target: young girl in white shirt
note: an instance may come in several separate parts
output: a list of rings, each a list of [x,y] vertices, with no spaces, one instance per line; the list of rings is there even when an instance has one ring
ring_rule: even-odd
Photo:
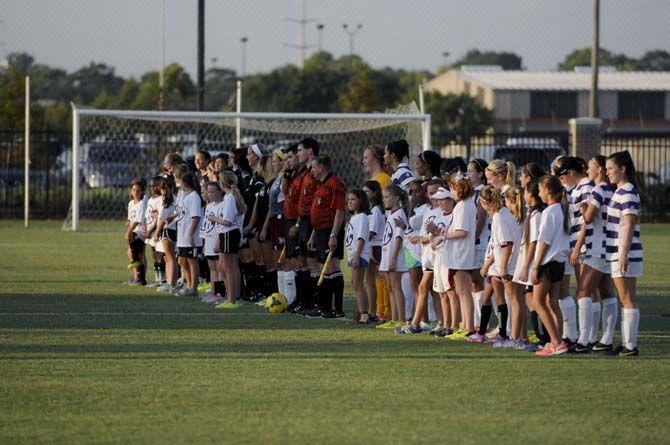
[[[381,187],[378,181],[371,180],[364,183],[363,190],[367,195],[370,207],[369,226],[369,237],[371,248],[371,262],[366,270],[365,279],[367,287],[367,293],[369,300],[369,310],[371,317],[371,322],[377,321],[384,324],[391,317],[390,304],[390,298],[385,278],[378,271],[381,258],[385,220],[384,211],[382,205],[382,194]]]
[[[409,223],[405,211],[408,201],[407,193],[398,185],[390,185],[383,189],[383,201],[385,209],[389,212],[385,225],[383,237],[382,255],[379,270],[385,272],[390,295],[392,318],[392,327],[396,328],[405,325],[405,300],[401,284],[402,274],[407,271],[403,249],[404,237],[404,230],[394,222],[397,217],[406,227]]]
[[[219,183],[222,190],[225,194],[222,203],[222,212],[217,216],[209,217],[215,223],[218,234],[219,270],[223,275],[227,292],[226,301],[216,306],[217,309],[236,309],[240,306],[236,302],[240,295],[241,279],[238,255],[240,248],[241,233],[243,226],[246,207],[241,193],[237,186],[237,177],[232,171],[224,171],[219,173]]]
[[[445,234],[446,244],[446,264],[454,280],[454,288],[459,298],[464,329],[452,335],[452,339],[463,339],[474,333],[474,307],[470,274],[476,268],[475,257],[476,217],[477,211],[473,196],[473,190],[471,184],[463,173],[459,172],[451,175],[449,179],[450,192],[456,197],[457,204],[453,209],[451,226]]]
[[[539,316],[551,339],[543,348],[534,353],[539,356],[559,355],[567,352],[569,346],[562,339],[563,320],[558,301],[566,263],[570,249],[568,206],[566,192],[559,179],[555,176],[545,176],[540,179],[539,186],[540,197],[548,206],[542,213],[534,261],[531,270],[531,281],[533,285],[533,304]],[[547,294],[550,299],[547,303]]]
[[[368,323],[370,319],[370,313],[364,279],[365,272],[370,262],[371,252],[369,238],[369,205],[367,196],[363,190],[356,189],[349,192],[347,196],[347,205],[349,212],[353,215],[347,224],[345,235],[345,246],[347,250],[348,258],[348,264],[351,269],[352,277],[352,286],[357,302],[359,317],[357,321],[364,324]]]
[[[134,285],[146,285],[146,262],[144,250],[145,242],[144,242],[146,227],[145,213],[147,200],[145,199],[144,194],[146,187],[146,183],[144,179],[136,179],[132,181],[130,193],[132,199],[128,202],[128,209],[126,227],[125,239],[128,244],[127,254],[131,262],[128,266],[128,269],[133,269],[134,276],[129,280],[129,284]]]
[[[154,262],[153,266],[155,278],[155,286],[161,286],[165,280],[164,275],[165,270],[164,251],[161,242],[155,242],[158,222],[158,209],[162,198],[160,192],[160,181],[163,179],[159,176],[154,176],[150,182],[150,188],[152,195],[147,201],[145,216],[146,220],[146,233],[145,244],[150,246]]]
[[[185,283],[184,288],[176,293],[180,296],[197,296],[198,292],[197,287],[198,283],[199,271],[198,258],[200,249],[202,245],[202,240],[199,235],[200,221],[202,217],[202,203],[200,195],[196,190],[195,174],[188,172],[181,177],[181,188],[183,196],[177,210],[178,214],[177,229],[177,246],[179,258],[179,262]]]
[[[218,241],[218,234],[215,226],[216,224],[210,217],[220,216],[223,212],[222,198],[223,198],[220,186],[217,182],[208,182],[206,187],[207,199],[208,201],[204,211],[204,216],[199,233],[204,240],[204,255],[208,263],[210,273],[211,293],[203,298],[205,302],[214,303],[218,303],[222,301],[225,294],[222,275],[218,269],[219,255],[215,248]]]
[[[161,197],[158,208],[157,226],[154,237],[157,244],[161,244],[164,252],[165,268],[165,276],[166,282],[158,288],[158,292],[173,292],[178,274],[175,255],[175,246],[177,238],[176,227],[176,206],[174,193],[175,189],[175,184],[172,177],[161,178],[159,185]]]

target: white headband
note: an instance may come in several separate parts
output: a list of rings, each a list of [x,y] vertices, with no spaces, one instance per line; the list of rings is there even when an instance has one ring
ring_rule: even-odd
[[[251,146],[252,150],[257,157],[262,158],[262,153],[258,145],[254,144]]]

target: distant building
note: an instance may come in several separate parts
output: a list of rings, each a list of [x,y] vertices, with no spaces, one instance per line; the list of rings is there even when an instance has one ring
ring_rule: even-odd
[[[426,91],[458,94],[465,93],[473,97],[481,104],[494,111],[496,131],[567,131],[569,118],[588,116],[589,91],[591,79],[590,70],[579,67],[573,71],[504,71],[500,66],[464,66],[459,70],[451,70],[432,79],[427,85]],[[618,72],[608,67],[602,67],[599,73],[599,111],[605,128],[611,131],[647,131],[670,130],[670,72]]]

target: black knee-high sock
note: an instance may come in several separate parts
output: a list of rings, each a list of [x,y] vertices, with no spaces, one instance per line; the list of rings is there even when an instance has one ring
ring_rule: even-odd
[[[499,326],[499,335],[504,338],[507,338],[508,334],[506,330],[508,315],[508,309],[507,304],[498,305],[498,310],[500,315]]]
[[[145,285],[147,284],[146,280],[146,276],[145,267],[142,263],[141,265],[137,267],[137,270],[138,278],[143,285]]]
[[[200,278],[202,278],[208,281],[209,282],[211,282],[210,278],[210,274],[209,265],[207,259],[203,257],[199,257],[198,259]]]
[[[212,292],[221,296],[221,297],[225,297],[225,286],[223,281],[216,281],[212,283]]]
[[[332,312],[332,280],[330,276],[326,275],[321,285],[317,287],[316,291],[317,293],[317,303],[319,307],[322,312]]]
[[[319,305],[318,286],[317,286],[319,278],[319,274],[314,274],[310,273],[309,280],[309,288],[310,292],[308,293],[309,299],[308,305],[311,307],[315,307]]]
[[[542,343],[550,343],[551,339],[542,323],[539,319],[538,315],[536,311],[531,311],[530,315],[531,321],[535,334]]]
[[[274,271],[266,272],[266,291],[268,295],[279,292],[278,291],[278,285],[277,270],[272,270]]]
[[[256,275],[255,277],[257,286],[256,289],[258,293],[262,294],[262,296],[268,296],[267,291],[267,286],[266,267],[263,265],[257,265],[256,263],[255,268]]]
[[[299,306],[304,306],[303,301],[304,274],[304,271],[299,269],[295,273],[295,279],[296,297],[295,304]]]
[[[493,310],[491,304],[485,304],[487,305],[482,305],[481,310],[480,325],[478,334],[485,335]]]
[[[251,282],[253,278],[250,268],[252,265],[252,263],[248,263],[240,262],[240,269],[242,280],[242,297],[249,299],[248,298],[251,292]]]
[[[331,276],[331,282],[333,301],[334,299],[335,312],[339,313],[343,313],[343,303],[344,285],[344,281],[343,277],[342,272],[337,272]]]

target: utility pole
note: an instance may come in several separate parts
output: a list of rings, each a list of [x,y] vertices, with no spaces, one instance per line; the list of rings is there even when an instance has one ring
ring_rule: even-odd
[[[244,78],[246,74],[246,48],[248,40],[248,37],[243,37],[240,39],[242,52],[241,53],[241,65],[240,78]]]
[[[204,111],[204,91],[205,93],[204,78],[205,71],[204,67],[205,47],[205,22],[204,18],[205,12],[205,0],[198,0],[198,10],[197,33],[197,90],[196,111]]]
[[[599,0],[593,0],[593,36],[591,52],[591,85],[589,99],[589,117],[596,118],[599,116],[598,97],[598,86],[599,64],[599,21],[600,15]]]
[[[318,43],[317,47],[319,52],[322,52],[323,48],[323,31],[325,27],[325,25],[321,23],[317,24],[318,39]]]
[[[285,46],[296,48],[300,50],[300,64],[301,70],[304,66],[304,64],[306,57],[306,50],[312,46],[306,44],[306,25],[315,21],[314,19],[306,19],[306,0],[302,0],[302,11],[300,19],[290,18],[285,19],[287,20],[300,25],[300,44],[297,45],[293,44],[285,44]]]
[[[164,107],[165,78],[164,76],[165,64],[165,42],[166,20],[166,0],[162,0],[161,27],[161,58],[159,76],[159,93],[158,110],[162,111]]]
[[[343,30],[348,34],[349,38],[349,52],[350,58],[352,58],[354,54],[354,38],[357,33],[362,29],[363,25],[359,23],[355,28],[349,29],[349,27],[347,23],[343,24]]]

